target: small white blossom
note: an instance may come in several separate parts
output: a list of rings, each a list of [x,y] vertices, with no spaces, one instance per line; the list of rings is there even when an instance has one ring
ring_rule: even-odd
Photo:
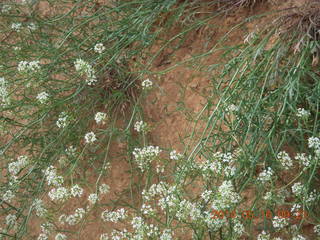
[[[64,182],[64,180],[62,176],[57,175],[57,171],[55,167],[51,165],[44,171],[44,175],[45,175],[48,186],[54,185],[53,186],[57,187],[61,186]]]
[[[37,25],[34,23],[29,23],[27,26],[28,29],[32,31],[35,31],[37,29]]]
[[[267,201],[270,201],[272,198],[272,193],[271,192],[267,192],[264,196],[263,199]]]
[[[13,192],[11,190],[7,190],[2,196],[2,200],[7,202],[10,203],[15,196]]]
[[[92,132],[90,132],[86,134],[85,137],[85,142],[88,143],[92,143],[96,141],[97,140],[96,135]]]
[[[260,181],[263,183],[270,181],[271,181],[272,177],[274,173],[272,169],[269,166],[268,168],[264,170],[259,174],[258,179]]]
[[[99,193],[101,194],[105,194],[109,192],[110,190],[110,186],[106,184],[101,184],[99,187]]]
[[[178,154],[176,150],[172,150],[170,153],[170,159],[173,160],[179,160],[183,158],[183,155],[179,153]]]
[[[40,225],[40,227],[42,232],[48,235],[54,230],[54,225],[51,223],[47,222]]]
[[[81,59],[77,59],[74,63],[76,71],[80,73],[81,74],[85,74],[87,77],[86,81],[87,85],[94,85],[97,81],[95,74],[95,71],[93,67],[87,62]]]
[[[105,210],[106,211],[102,212],[101,217],[103,221],[110,221],[116,223],[121,220],[125,219],[127,216],[126,210],[123,208],[122,208],[115,211],[111,211]]]
[[[137,121],[134,125],[134,130],[138,132],[147,132],[145,131],[149,128],[148,127],[147,123],[146,123],[142,121]]]
[[[45,104],[43,103],[47,102],[49,95],[47,92],[42,92],[38,94],[36,98],[41,104]]]
[[[10,11],[12,7],[9,5],[3,5],[1,9],[1,12],[5,14],[5,13],[9,13],[9,11]]]
[[[92,193],[94,194],[90,194],[88,197],[88,200],[91,204],[95,204],[99,199],[98,195],[96,193]]]
[[[133,152],[134,157],[136,162],[137,162],[139,168],[143,171],[147,168],[148,164],[152,162],[153,160],[157,158],[161,151],[159,147],[157,145],[156,147],[152,146],[148,146],[141,149],[142,148],[135,148]]]
[[[69,121],[68,120],[69,117],[66,112],[61,112],[59,115],[59,117],[57,121],[56,122],[56,126],[57,124],[58,128],[65,128],[68,124]]]
[[[306,240],[306,238],[301,235],[298,235],[294,237],[293,236],[292,240]]]
[[[173,233],[171,229],[164,229],[160,237],[160,240],[173,240]]]
[[[43,233],[40,233],[37,239],[38,240],[48,240],[49,239],[47,234]]]
[[[8,166],[8,170],[10,173],[10,174],[15,176],[16,175],[24,168],[28,165],[29,161],[28,162],[28,157],[23,155],[18,157],[17,161],[9,163]]]
[[[320,236],[320,223],[319,225],[315,225],[314,228],[313,228],[315,233],[319,236]]]
[[[270,234],[269,234],[264,231],[262,231],[261,234],[258,235],[257,240],[270,240]]]
[[[59,233],[55,236],[55,240],[66,240],[67,238],[67,236],[65,234]]]
[[[297,160],[301,163],[300,164],[307,168],[308,167],[310,167],[311,163],[311,158],[312,160],[311,156],[308,156],[304,153],[297,153],[296,157],[295,155],[295,160]]]
[[[298,183],[293,184],[292,189],[292,191],[295,196],[299,196],[303,194],[303,190],[304,190],[303,186],[300,182],[296,182]]]
[[[296,116],[302,118],[308,118],[310,116],[310,112],[306,110],[303,108],[298,108],[297,111]]]
[[[17,219],[16,215],[12,214],[8,214],[10,215],[7,215],[5,219],[6,221],[6,225],[11,226],[11,227],[15,225],[16,225],[17,221]]]
[[[97,124],[102,123],[104,124],[105,123],[104,120],[105,120],[107,115],[106,114],[106,113],[101,112],[97,112],[95,115],[95,120]]]
[[[152,88],[153,84],[153,82],[148,79],[147,79],[143,81],[141,85],[144,90],[147,90]]]
[[[12,23],[11,28],[11,29],[17,32],[20,32],[22,25],[21,23]]]
[[[64,187],[57,187],[59,188],[55,188],[51,189],[49,193],[48,194],[48,195],[52,201],[59,201],[68,199],[70,195],[69,190]]]
[[[100,235],[100,240],[109,240],[108,234],[106,233],[104,233]]]
[[[310,137],[308,140],[308,146],[309,148],[320,149],[320,139],[316,137]]]
[[[272,221],[273,227],[276,228],[280,229],[286,227],[288,224],[288,220],[285,218],[281,218],[277,216],[275,216]]]
[[[41,67],[40,66],[40,61],[29,61],[31,62],[26,61],[22,61],[20,62],[19,63],[17,69],[19,72],[26,73],[34,73],[39,71]]]
[[[289,168],[293,166],[292,158],[291,160],[290,156],[284,151],[278,153],[277,157],[281,164],[286,170],[291,169]]]
[[[83,208],[79,208],[75,210],[75,213],[68,216],[63,215],[59,217],[59,221],[63,223],[65,222],[72,226],[78,224],[83,218],[86,212],[85,211]]]
[[[4,78],[2,76],[0,79],[0,105],[5,105],[9,104],[10,100],[9,102],[9,94],[7,88],[7,84]]]
[[[100,54],[105,50],[105,46],[101,43],[97,43],[94,47],[94,51]]]
[[[71,195],[74,197],[81,197],[83,193],[83,187],[82,189],[79,185],[75,184],[77,185],[72,186],[70,190]]]
[[[44,217],[47,213],[47,209],[44,208],[44,204],[42,200],[40,199],[35,199],[32,205],[32,206],[35,210],[37,216],[40,217]]]
[[[239,111],[239,107],[233,104],[229,105],[226,109],[227,114],[228,113],[235,112]]]

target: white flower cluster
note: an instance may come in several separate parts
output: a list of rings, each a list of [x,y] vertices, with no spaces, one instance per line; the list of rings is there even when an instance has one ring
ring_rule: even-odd
[[[93,67],[87,62],[81,59],[77,59],[74,63],[76,71],[80,73],[81,74],[86,74],[87,78],[86,81],[87,85],[94,85],[97,81],[97,79],[95,75],[95,71]]]
[[[239,107],[233,104],[232,104],[228,106],[227,105],[226,112],[228,113],[235,112],[239,111]]]
[[[230,153],[225,153],[217,152],[213,154],[213,156],[209,159],[208,159],[203,162],[199,163],[199,166],[198,166],[201,171],[203,177],[206,178],[210,177],[213,174],[223,174],[227,177],[233,177],[236,171],[236,167],[234,165],[235,161],[234,156]]]
[[[272,177],[274,173],[272,169],[269,166],[268,168],[264,170],[259,174],[258,179],[260,181],[263,183],[265,183],[269,181],[271,181]]]
[[[135,148],[133,152],[134,157],[136,162],[137,162],[139,168],[143,171],[147,168],[149,163],[150,163],[157,158],[161,151],[159,147],[157,146],[146,146],[148,147],[140,148]]]
[[[293,237],[292,240],[306,240],[306,238],[301,235],[297,235]]]
[[[73,185],[70,189],[70,192],[71,196],[76,197],[81,197],[84,191],[83,188],[82,188],[77,184]]]
[[[297,196],[301,196],[303,194],[304,188],[302,183],[298,182],[294,184],[293,183],[292,190],[293,194]]]
[[[64,187],[57,187],[59,188],[54,188],[49,191],[48,195],[52,201],[62,201],[68,199],[70,197],[70,193],[68,189]]]
[[[311,137],[309,138],[308,139],[308,146],[309,148],[320,149],[320,139],[317,137]]]
[[[202,216],[201,213],[201,207],[196,203],[192,203],[189,201],[184,199],[179,203],[177,207],[178,209],[176,213],[176,217],[181,221],[188,221],[188,217],[189,218],[193,221],[195,221],[200,220]]]
[[[142,89],[147,90],[152,88],[153,84],[153,82],[151,80],[147,79],[143,81],[141,85],[142,87]]]
[[[159,228],[153,224],[147,225],[141,217],[134,217],[131,222],[131,224],[135,232],[134,231],[134,235],[132,239],[158,239],[160,234],[159,232]]]
[[[179,153],[178,154],[176,150],[172,150],[170,153],[170,159],[173,160],[179,160],[183,158],[183,155]]]
[[[44,92],[39,93],[36,97],[37,100],[42,104],[46,103],[49,97],[49,94],[48,93],[44,91]]]
[[[2,76],[0,79],[0,105],[6,106],[5,105],[9,104],[9,94],[7,90],[6,83],[5,79]]]
[[[282,218],[277,216],[275,216],[272,221],[273,227],[277,229],[280,229],[285,227],[288,226],[289,223],[287,219],[286,218]]]
[[[205,190],[205,191],[201,193],[201,198],[206,202],[212,201],[211,200],[213,197],[213,191],[209,190]]]
[[[234,187],[231,181],[229,180],[223,182],[222,183],[219,187],[218,190],[217,198],[213,200],[212,207],[212,209],[219,210],[231,208],[234,205],[238,203],[241,199],[240,195],[234,191]]]
[[[159,182],[158,184],[154,184],[150,186],[149,190],[143,190],[142,195],[144,201],[149,201],[154,197],[157,195],[165,195],[167,193],[167,189],[170,187],[164,182]]]
[[[160,240],[173,240],[173,234],[171,229],[164,229],[160,237]]]
[[[95,204],[98,200],[99,202],[99,198],[97,194],[95,193],[93,193],[88,196],[88,200],[90,203],[91,204]]]
[[[14,193],[10,190],[7,190],[2,196],[2,200],[6,202],[11,203],[13,198],[15,197]]]
[[[105,185],[104,183],[100,185],[99,188],[99,194],[105,194],[109,192],[110,190],[110,186],[106,184]]]
[[[97,43],[94,47],[94,51],[97,53],[101,54],[106,48],[105,47],[102,43]]]
[[[11,25],[11,29],[17,32],[21,32],[20,31],[22,27],[22,23],[12,23]]]
[[[88,132],[90,133],[86,133],[84,139],[85,137],[85,142],[89,144],[95,142],[97,139],[95,134],[93,133],[95,132]]]
[[[31,62],[26,61],[22,61],[20,62],[19,63],[17,69],[19,72],[26,73],[34,73],[39,71],[41,67],[40,66],[40,61],[29,61]]]
[[[48,240],[49,239],[48,235],[44,233],[40,233],[37,239],[38,240]]]
[[[295,155],[295,160],[299,161],[299,163],[303,166],[307,168],[308,167],[310,167],[312,158],[311,156],[308,156],[304,153],[297,153],[296,157]]]
[[[277,154],[277,159],[279,160],[281,164],[284,168],[284,169],[288,170],[289,169],[293,166],[293,162],[289,155],[284,151],[282,151]]]
[[[297,111],[296,116],[302,118],[308,118],[310,116],[310,112],[306,110],[303,108],[298,108]]]
[[[320,223],[319,225],[315,225],[314,228],[313,228],[315,233],[319,236],[320,236]]]
[[[67,147],[65,150],[65,151],[68,156],[72,156],[72,157],[76,156],[76,154],[77,148],[71,145],[72,146]]]
[[[298,216],[300,213],[299,212],[301,208],[301,205],[299,204],[293,204],[292,208],[290,209],[292,210],[290,210],[293,215],[294,216]]]
[[[17,216],[14,214],[8,214],[5,219],[6,221],[6,225],[8,225],[10,227],[14,227],[17,223]]]
[[[65,234],[59,233],[57,235],[56,233],[55,240],[66,240],[67,238],[67,236]]]
[[[53,186],[57,187],[61,186],[64,182],[64,180],[62,176],[57,175],[57,171],[55,167],[51,165],[44,171],[44,175],[45,175],[48,186],[54,185]]]
[[[262,231],[261,234],[258,235],[257,240],[270,240],[270,234],[269,234],[264,231]]]
[[[58,127],[59,128],[64,128],[68,125],[69,121],[68,119],[69,117],[67,113],[63,111],[63,113],[62,111],[59,115],[58,121],[57,119],[56,124]]]
[[[44,208],[44,204],[42,200],[40,199],[35,199],[32,205],[32,206],[35,210],[37,216],[40,217],[44,217],[47,213],[48,212],[47,209]]]
[[[34,23],[29,23],[27,26],[27,27],[30,31],[34,31],[38,28],[36,24]]]
[[[102,124],[106,123],[103,121],[105,120],[107,115],[106,114],[106,113],[101,112],[97,112],[95,115],[95,120],[97,124],[102,123]]]
[[[146,123],[142,121],[137,121],[134,125],[134,130],[138,132],[146,132],[148,130],[148,126],[147,123]]]
[[[22,155],[17,158],[17,161],[9,163],[8,166],[8,170],[10,174],[14,176],[18,174],[21,170],[27,166],[29,162],[27,156]]]
[[[9,11],[10,11],[12,7],[9,5],[3,5],[1,9],[1,12],[5,14],[5,13],[9,13]]]
[[[127,213],[125,209],[123,208],[122,208],[115,211],[110,211],[106,210],[102,212],[101,216],[102,220],[106,222],[108,221],[116,223],[121,220],[125,219],[127,217]]]
[[[74,214],[68,215],[68,216],[64,214],[59,217],[59,222],[62,224],[66,224],[66,223],[72,226],[78,224],[82,220],[86,213],[84,209],[83,208],[79,208],[77,209],[76,209]]]
[[[142,214],[149,216],[151,216],[155,214],[155,210],[151,207],[152,206],[144,203],[143,203],[141,207],[141,210]]]
[[[53,224],[49,222],[46,222],[40,225],[40,227],[42,232],[48,235],[54,230],[54,226]]]

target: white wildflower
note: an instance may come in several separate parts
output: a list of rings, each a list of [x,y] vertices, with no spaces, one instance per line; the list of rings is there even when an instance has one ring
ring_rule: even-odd
[[[66,154],[69,156],[75,156],[76,154],[77,148],[71,145],[70,147],[69,145],[69,147],[65,149]]]
[[[11,29],[17,32],[20,32],[22,25],[21,23],[12,23],[11,28]]]
[[[205,191],[201,193],[201,197],[204,201],[209,202],[211,200],[213,192],[210,190],[205,190]]]
[[[110,186],[106,184],[101,184],[99,187],[99,194],[105,194],[109,192],[110,190]]]
[[[271,181],[272,177],[274,173],[272,169],[269,166],[268,168],[264,170],[259,174],[258,179],[260,181],[263,183],[265,183],[269,181]]]
[[[9,13],[9,11],[10,11],[12,7],[9,5],[3,5],[1,9],[1,12],[5,14],[5,13]]]
[[[94,47],[94,51],[97,53],[101,54],[106,48],[105,47],[102,43],[97,43]]]
[[[288,224],[288,220],[285,218],[281,218],[277,216],[275,216],[272,221],[273,227],[276,228],[280,229],[286,227]]]
[[[56,122],[56,126],[57,124],[58,128],[65,128],[68,124],[69,123],[68,119],[69,117],[67,113],[65,112],[61,112],[59,115],[59,117],[57,121]]]
[[[304,153],[297,153],[296,157],[295,155],[295,160],[297,160],[301,163],[300,164],[307,168],[308,167],[310,167],[311,163],[311,158],[312,160],[311,156],[308,156]]]
[[[306,200],[307,203],[311,203],[315,201],[317,198],[317,193],[315,189],[311,192],[310,193],[307,197]]]
[[[75,210],[75,213],[68,216],[62,215],[59,217],[59,221],[63,223],[65,222],[72,226],[78,224],[83,218],[86,212],[85,211],[83,208],[79,208]]]
[[[48,240],[49,239],[48,235],[44,233],[40,233],[37,239],[38,240]]]
[[[38,94],[36,98],[41,104],[45,104],[43,103],[47,102],[49,95],[47,92],[42,92]]]
[[[70,190],[70,194],[74,197],[81,197],[83,193],[84,190],[77,184],[73,186],[72,186]]]
[[[48,235],[54,230],[54,225],[51,223],[47,222],[40,225],[40,227],[42,232]]]
[[[264,231],[262,231],[261,234],[258,235],[257,240],[270,240],[270,234],[269,234]]]
[[[239,222],[238,221],[235,225],[234,223],[233,229],[236,234],[240,236],[243,234],[245,229],[243,224]]]
[[[24,168],[28,165],[29,161],[28,162],[28,157],[23,155],[18,157],[17,161],[9,163],[8,166],[8,170],[12,175],[16,175]]]
[[[27,26],[28,29],[32,31],[35,31],[37,29],[37,25],[34,23],[29,23]]]
[[[20,62],[19,63],[17,69],[19,72],[26,73],[34,73],[39,71],[41,67],[40,66],[40,61],[29,61],[31,62],[26,61],[22,61]]]
[[[123,208],[122,208],[115,211],[111,211],[105,210],[106,211],[102,212],[101,217],[103,221],[110,221],[116,223],[121,220],[125,219],[127,216],[126,210]]]
[[[85,138],[85,142],[88,143],[92,143],[96,141],[97,139],[95,134],[93,133],[95,132],[88,132],[90,133],[86,133]]]
[[[6,83],[5,79],[2,76],[0,79],[0,105],[5,105],[9,104],[9,94],[7,90]]]
[[[235,112],[239,111],[239,107],[233,104],[229,105],[226,109],[227,114],[228,113]]]
[[[142,204],[141,208],[141,212],[145,215],[149,215],[149,216],[154,214],[155,212],[154,208],[153,210],[151,206],[146,204]]]
[[[40,217],[44,217],[47,213],[47,209],[44,208],[44,204],[42,200],[40,199],[35,199],[32,205],[32,206],[35,210],[37,216]]]
[[[153,84],[153,82],[148,79],[147,79],[143,81],[141,85],[144,90],[147,90],[152,88]]]
[[[291,239],[293,240],[306,240],[306,238],[301,235],[296,235],[296,236]]]
[[[170,153],[170,159],[173,160],[179,160],[183,158],[183,155],[179,153],[178,154],[176,150],[172,150]]]
[[[59,201],[68,199],[70,195],[69,190],[64,187],[57,187],[59,188],[55,188],[51,189],[49,193],[48,194],[48,195],[52,201]]]
[[[94,194],[90,194],[88,197],[88,200],[91,204],[95,204],[99,199],[98,195],[96,193],[92,193]]]
[[[47,168],[44,172],[48,186],[54,185],[53,186],[57,187],[61,186],[64,182],[64,180],[62,176],[57,175],[57,172],[55,167],[51,165],[52,166],[47,167]]]
[[[173,233],[171,229],[164,229],[160,237],[160,240],[173,240]]]
[[[295,196],[299,196],[303,194],[303,190],[304,190],[303,186],[304,185],[299,182],[298,182],[294,184],[293,183],[292,190],[292,191]]]
[[[13,192],[11,190],[7,190],[2,196],[2,200],[7,202],[10,203],[15,196]]]
[[[100,240],[109,240],[108,234],[106,233],[104,233],[100,235]]]
[[[267,201],[270,201],[272,198],[273,197],[271,192],[267,192],[264,196],[263,199]]]
[[[319,225],[315,225],[313,229],[315,233],[319,236],[320,236],[320,223]]]
[[[81,59],[77,59],[74,63],[76,71],[80,73],[81,74],[85,74],[87,77],[86,81],[87,85],[94,85],[97,81],[95,74],[95,71],[93,67],[87,62]]]
[[[105,120],[107,115],[106,114],[106,113],[101,112],[97,112],[95,115],[95,120],[97,124],[102,123],[102,124],[106,123],[103,121]]]
[[[149,163],[150,163],[157,158],[161,151],[159,147],[157,146],[148,146],[141,149],[142,148],[135,148],[133,152],[134,157],[136,162],[137,162],[139,168],[143,171],[145,170]]]
[[[146,132],[148,130],[148,126],[147,123],[146,123],[142,121],[137,121],[134,125],[134,130],[138,132]]]
[[[16,215],[12,214],[8,214],[10,215],[7,215],[5,219],[6,221],[6,225],[11,226],[11,227],[15,225],[16,225],[17,221],[17,219]]]
[[[302,118],[308,118],[310,116],[310,112],[306,110],[303,108],[298,108],[297,111],[296,116]]]
[[[320,149],[320,139],[317,137],[310,137],[308,140],[308,146],[309,148]]]
[[[55,236],[55,240],[66,240],[67,238],[67,236],[65,234],[59,233]]]
[[[281,164],[286,170],[291,169],[289,168],[293,166],[292,158],[291,160],[290,156],[284,151],[282,151],[278,153],[277,157]]]

